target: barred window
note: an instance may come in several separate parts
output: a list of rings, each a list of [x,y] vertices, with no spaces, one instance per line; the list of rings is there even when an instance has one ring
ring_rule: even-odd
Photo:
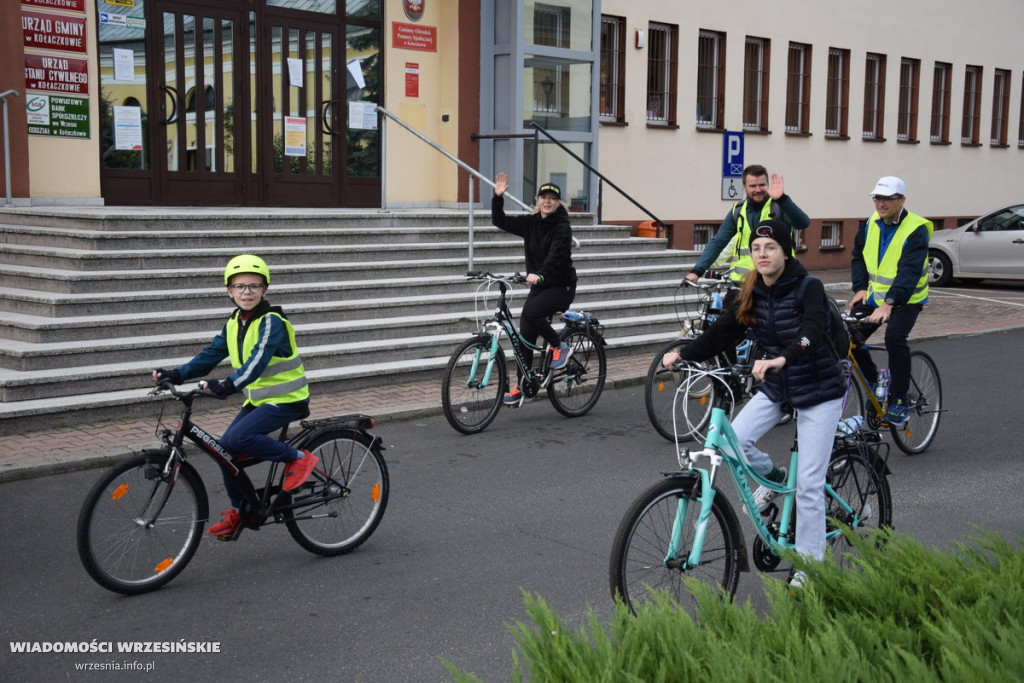
[[[724,115],[725,59],[725,34],[702,30],[699,33],[698,44],[697,105],[696,110],[697,126],[701,128],[722,128]]]
[[[600,70],[599,115],[602,120],[610,120],[624,123],[625,61],[625,17],[601,16],[601,55]]]
[[[934,67],[930,139],[934,143],[944,143],[949,142],[949,130],[951,91],[952,65],[947,63],[936,62]]]
[[[994,85],[992,107],[992,118],[990,144],[997,146],[1006,146],[1008,141],[1009,92],[1010,84],[1010,71],[1002,69],[995,69]]]
[[[714,235],[718,228],[718,225],[708,224],[696,224],[694,227],[694,250],[703,250]]]
[[[898,118],[897,140],[910,142],[917,141],[918,97],[920,74],[920,61],[915,59],[903,58],[901,62],[900,88]]]
[[[842,247],[842,221],[822,221],[822,226],[820,246],[821,249],[834,249]]]
[[[965,69],[961,140],[962,144],[974,145],[979,144],[980,136],[980,120],[982,77],[982,67],[969,65]]]
[[[770,40],[747,36],[745,43],[743,129],[761,132],[768,132],[768,97]]]
[[[826,124],[825,128],[826,136],[846,138],[848,134],[849,94],[849,64],[850,50],[830,48],[828,62],[826,102]]]
[[[664,24],[650,23],[648,28],[647,119],[648,124],[667,125],[676,125],[676,78],[678,71],[677,59],[678,49],[678,27]]]
[[[885,71],[885,56],[880,54],[868,53],[866,57],[865,74],[864,112],[862,134],[863,138],[879,140],[883,138]]]

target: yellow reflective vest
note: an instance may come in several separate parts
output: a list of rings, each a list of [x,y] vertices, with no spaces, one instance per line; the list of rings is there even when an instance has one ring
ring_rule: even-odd
[[[881,230],[878,226],[879,214],[875,211],[868,222],[862,254],[869,278],[867,302],[879,305],[884,302],[888,291],[897,276],[898,266],[906,241],[914,231],[922,225],[926,225],[930,239],[934,231],[932,222],[909,211],[900,223],[887,248],[883,257],[879,263],[879,250],[881,239]],[[927,267],[928,261],[927,256],[922,264],[921,275],[910,298],[907,303],[918,303],[928,296],[928,276]]]
[[[278,313],[270,311],[264,317],[275,316],[284,324],[289,337],[291,353],[288,357],[274,356],[260,377],[244,386],[242,390],[246,396],[246,404],[259,405],[266,403],[291,403],[309,399],[308,383],[296,343],[294,329],[288,320]],[[261,336],[261,328],[265,336],[269,331],[269,325],[261,326],[259,317],[249,321],[241,348],[238,343],[239,316],[237,311],[228,321],[225,328],[226,341],[232,366],[236,369],[240,368],[260,343],[266,344],[266,338]]]
[[[751,234],[750,226],[747,217],[747,203],[750,199],[746,199],[741,203],[737,202],[734,206],[734,215],[736,222],[736,233],[733,245],[733,256],[730,277],[733,281],[738,282],[744,279],[747,273],[754,268],[749,246]],[[772,199],[768,197],[762,208],[759,222],[778,217],[778,208],[773,217],[772,204]]]

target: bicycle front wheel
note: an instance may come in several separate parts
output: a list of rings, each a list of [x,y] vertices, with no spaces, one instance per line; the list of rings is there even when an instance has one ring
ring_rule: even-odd
[[[183,570],[196,552],[208,514],[207,496],[199,476],[191,466],[182,463],[176,477],[163,477],[163,469],[170,455],[169,451],[145,451],[107,470],[89,492],[81,509],[77,525],[77,541],[79,556],[87,572],[100,585],[114,592],[130,595],[151,591],[167,583]]]
[[[452,355],[447,364],[442,385],[442,403],[445,416],[450,425],[459,432],[466,434],[478,433],[487,427],[494,419],[500,409],[507,384],[506,360],[500,347],[493,357],[490,351],[491,339],[484,337],[475,337],[463,343]],[[490,366],[490,376],[484,384],[484,375]]]
[[[368,434],[354,430],[336,430],[313,438],[310,442],[300,445],[319,457],[320,461],[309,481],[292,494],[291,503],[294,507],[285,513],[285,524],[293,538],[299,545],[313,553],[330,556],[351,552],[372,535],[382,519],[389,498],[389,480],[388,471],[378,443]]]
[[[721,589],[730,597],[736,593],[740,570],[740,533],[735,516],[721,494],[715,496],[704,539],[702,553],[695,566],[688,566],[700,510],[698,481],[688,477],[667,477],[641,494],[629,508],[616,533],[610,561],[610,586],[613,598],[621,598],[634,614],[641,605],[654,601],[654,593],[664,591],[690,615],[695,616],[697,602],[682,579],[690,576],[716,589]],[[673,531],[678,534],[678,541],[673,543]]]
[[[596,405],[604,386],[607,369],[606,357],[602,338],[589,330],[578,328],[570,328],[562,333],[561,338],[569,345],[573,352],[566,366],[561,370],[554,371],[551,382],[548,387],[548,397],[555,409],[561,414],[567,417],[576,417],[584,415]]]
[[[911,378],[907,398],[907,404],[910,410],[908,422],[901,427],[890,427],[896,445],[908,455],[919,454],[929,447],[936,435],[941,416],[942,404],[941,384],[937,366],[930,356],[922,351],[914,350],[911,354]]]
[[[852,545],[838,530],[843,527],[849,527],[858,534],[867,534],[892,525],[892,501],[884,464],[876,460],[878,454],[869,450],[863,453],[854,445],[844,445],[832,453],[826,475],[826,531],[833,536],[829,540],[836,562],[841,566],[850,566],[852,558],[855,554]]]
[[[687,441],[700,434],[706,428],[714,402],[714,380],[708,377],[693,378],[687,369],[680,373],[663,367],[662,358],[667,353],[680,351],[692,341],[682,339],[673,341],[660,350],[653,358],[646,376],[644,385],[645,405],[649,420],[659,435],[670,441],[675,441],[674,429],[679,428],[679,441]],[[707,370],[715,366],[711,360],[702,364]],[[676,390],[685,385],[683,394],[676,398]],[[675,416],[673,416],[673,405],[675,405]]]

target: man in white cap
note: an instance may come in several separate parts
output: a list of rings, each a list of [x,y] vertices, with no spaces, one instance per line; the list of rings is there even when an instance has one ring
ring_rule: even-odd
[[[928,296],[928,245],[934,229],[930,221],[905,209],[905,184],[899,177],[888,176],[880,178],[871,194],[876,210],[858,233],[854,242],[851,271],[854,295],[850,302],[850,309],[859,308],[868,315],[867,320],[879,325],[886,322],[885,343],[888,352],[890,377],[888,409],[882,423],[898,427],[906,423],[909,415],[906,399],[910,381],[910,351],[907,339]],[[878,371],[867,350],[859,350],[854,353],[867,381],[874,385],[877,380]]]

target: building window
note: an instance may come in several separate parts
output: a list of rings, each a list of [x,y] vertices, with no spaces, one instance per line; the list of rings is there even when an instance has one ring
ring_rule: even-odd
[[[949,143],[949,128],[952,74],[952,64],[936,62],[934,68],[930,138],[932,143]]]
[[[717,230],[718,226],[710,224],[696,224],[694,227],[694,250],[703,250],[707,245]]]
[[[982,67],[968,65],[965,69],[965,74],[961,139],[962,144],[975,145],[979,144],[980,134],[980,120],[982,80]]]
[[[869,52],[866,57],[863,130],[862,135],[864,139],[882,140],[884,134],[883,123],[886,56]]]
[[[848,138],[849,78],[849,64],[850,50],[830,48],[828,59],[827,88],[826,97],[826,121],[825,132],[827,137]]]
[[[621,17],[601,16],[601,53],[600,76],[599,111],[600,119],[606,121],[624,122],[624,84],[625,62],[625,19]]]
[[[917,142],[918,105],[918,98],[920,79],[920,61],[916,59],[902,58],[900,69],[900,83],[897,140],[908,142]]]
[[[842,221],[822,221],[822,225],[820,247],[822,250],[829,249],[842,249]]]
[[[534,8],[533,19],[533,44],[559,48],[570,48],[571,9],[567,7],[560,7],[548,4],[537,3]]]
[[[787,102],[786,115],[786,133],[809,134],[810,77],[811,73],[811,45],[790,42],[788,56]]]
[[[1020,116],[1018,136],[1018,147],[1024,147],[1024,75],[1022,75],[1021,103],[1020,112]]]
[[[995,69],[994,76],[994,84],[992,108],[992,120],[990,142],[993,146],[1007,147],[1008,139],[1009,94],[1010,82],[1010,71],[1002,69]]]
[[[697,126],[701,128],[721,129],[723,126],[724,110],[725,62],[725,36],[721,33],[702,30],[699,32],[698,47],[697,102],[696,112]]]
[[[648,27],[648,72],[647,95],[647,123],[657,125],[676,125],[676,91],[677,71],[678,27],[664,24],[650,23]]]
[[[770,41],[766,39],[747,36],[745,44],[744,84],[743,125],[745,130],[764,132],[768,132],[768,100]]]
[[[793,230],[791,232],[793,239],[793,246],[794,252],[803,252],[807,250],[807,246],[804,240],[804,230]]]

